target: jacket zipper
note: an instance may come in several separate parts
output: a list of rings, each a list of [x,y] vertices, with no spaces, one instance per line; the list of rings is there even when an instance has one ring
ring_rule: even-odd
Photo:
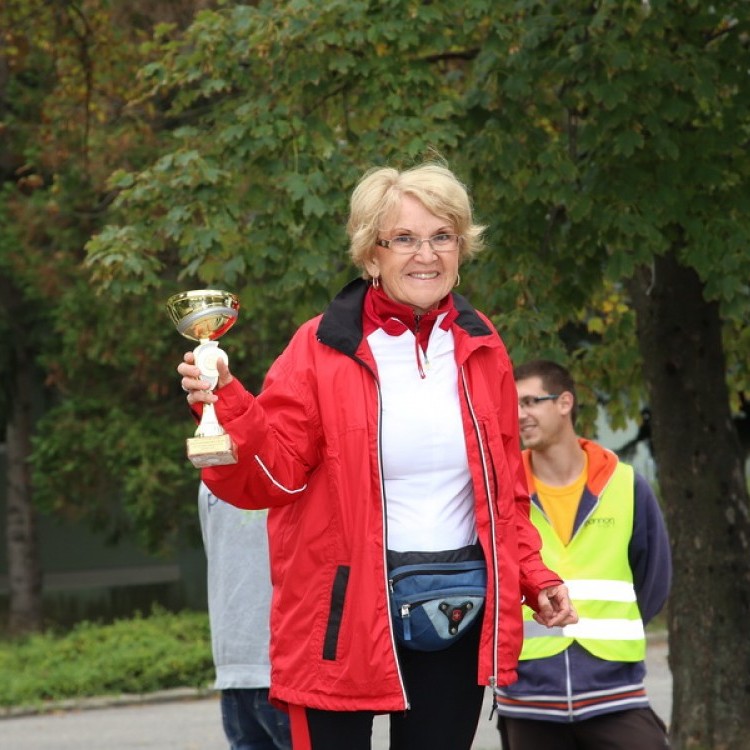
[[[385,579],[386,606],[388,613],[388,625],[391,641],[392,651],[406,710],[410,710],[410,703],[397,651],[391,611],[390,584],[388,577],[387,554],[387,540],[388,536],[387,521],[387,502],[383,477],[382,436],[382,395],[380,385],[376,373],[362,360],[355,358],[362,364],[373,377],[377,393],[378,401],[377,450],[378,472],[382,503],[381,507],[383,535],[382,539],[383,555],[383,566]]]
[[[415,316],[415,328],[414,332],[415,340],[415,353],[418,371],[421,379],[426,379],[426,374],[422,362],[422,357],[429,370],[429,360],[428,362],[426,351],[423,351],[423,357],[420,356],[420,350],[419,337],[420,325],[422,316],[417,314]]]
[[[487,506],[490,523],[490,542],[492,550],[492,569],[495,593],[493,617],[493,647],[492,656],[493,674],[488,676],[488,683],[493,690],[497,683],[498,661],[498,636],[499,632],[500,584],[498,568],[498,554],[495,535],[496,521],[489,483],[489,473],[485,446],[482,435],[473,406],[464,368],[462,364],[461,373],[464,395],[474,428],[481,460]]]

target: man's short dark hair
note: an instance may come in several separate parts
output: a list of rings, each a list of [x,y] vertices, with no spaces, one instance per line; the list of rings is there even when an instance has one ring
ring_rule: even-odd
[[[551,360],[535,359],[514,367],[514,378],[516,382],[534,377],[540,378],[544,390],[549,394],[560,394],[566,391],[573,395],[574,403],[571,413],[572,422],[575,426],[578,403],[575,382],[570,373],[565,367]]]

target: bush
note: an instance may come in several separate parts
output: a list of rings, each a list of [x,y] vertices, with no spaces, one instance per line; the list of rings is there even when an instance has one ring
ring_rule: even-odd
[[[83,622],[64,634],[50,632],[0,642],[0,706],[36,706],[49,701],[95,696],[144,693],[179,687],[207,688],[214,677],[207,612],[170,613],[156,607],[149,616],[138,615],[132,619],[116,621],[106,625]]]

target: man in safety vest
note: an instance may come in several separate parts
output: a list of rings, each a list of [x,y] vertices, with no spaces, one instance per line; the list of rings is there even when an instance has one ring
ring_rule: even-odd
[[[518,392],[520,433],[525,449],[523,455],[532,502],[531,518],[543,538],[543,561],[564,579],[580,619],[575,625],[548,629],[535,623],[532,611],[525,606],[524,643],[518,668],[519,680],[509,687],[495,690],[500,732],[505,750],[591,750],[605,747],[609,750],[655,750],[670,746],[664,723],[651,709],[644,686],[646,641],[643,627],[665,605],[671,581],[671,558],[667,533],[660,507],[647,481],[613,453],[594,442],[578,437],[575,430],[577,403],[575,384],[566,368],[547,360],[535,360],[517,367],[514,372]]]

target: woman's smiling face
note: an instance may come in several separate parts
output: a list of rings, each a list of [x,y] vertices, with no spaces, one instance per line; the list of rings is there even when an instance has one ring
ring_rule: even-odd
[[[435,253],[427,241],[421,243],[419,250],[411,254],[401,255],[386,247],[377,246],[374,255],[366,264],[366,269],[373,278],[378,278],[386,295],[392,300],[410,306],[416,314],[423,314],[434,308],[450,291],[455,284],[458,274],[459,258],[458,243],[453,251]],[[454,234],[456,230],[451,223],[431,213],[419,200],[407,194],[403,196],[400,206],[387,220],[381,230],[378,239],[391,240],[398,235],[409,235],[424,239],[443,233]]]

